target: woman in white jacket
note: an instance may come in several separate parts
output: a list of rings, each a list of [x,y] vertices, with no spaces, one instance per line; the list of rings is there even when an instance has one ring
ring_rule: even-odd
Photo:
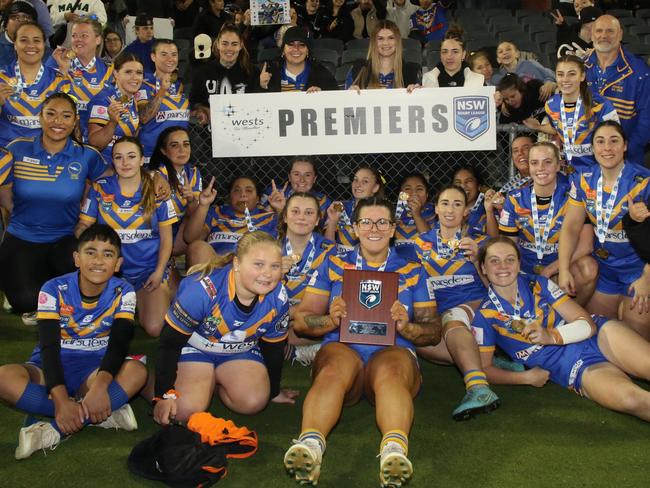
[[[47,5],[50,10],[50,16],[52,20],[52,24],[55,28],[60,24],[70,22],[84,16],[89,17],[94,15],[102,26],[106,24],[107,18],[106,10],[102,0],[81,0],[78,2],[67,0],[48,0]],[[73,10],[71,9],[77,7]]]
[[[466,55],[465,45],[462,38],[463,30],[458,26],[452,25],[448,30],[442,43],[440,53],[440,62],[430,71],[423,75],[423,87],[457,87],[461,86],[470,87],[479,87],[484,85],[484,79],[483,75],[472,71],[469,66],[465,61]]]

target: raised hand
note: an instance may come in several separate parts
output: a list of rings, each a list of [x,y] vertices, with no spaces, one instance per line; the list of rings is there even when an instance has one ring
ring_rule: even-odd
[[[209,183],[202,191],[199,195],[199,205],[204,206],[210,206],[214,201],[217,195],[217,191],[213,187],[215,181],[215,177],[213,175]]]

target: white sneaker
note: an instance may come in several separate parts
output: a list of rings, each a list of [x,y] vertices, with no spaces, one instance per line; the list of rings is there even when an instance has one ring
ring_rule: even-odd
[[[39,421],[31,425],[20,429],[18,445],[15,451],[15,459],[23,459],[27,458],[40,449],[44,450],[47,448],[54,450],[61,440],[61,435],[50,423]]]
[[[316,344],[296,346],[293,354],[293,358],[292,363],[297,361],[297,362],[306,367],[311,366],[314,360],[316,355],[321,347],[321,343],[316,343]]]
[[[128,431],[132,431],[137,430],[138,424],[130,404],[127,403],[118,409],[112,412],[112,414],[104,421],[98,424],[94,424],[95,426],[107,429],[120,429]]]
[[[318,482],[322,460],[322,453],[320,445],[316,440],[308,439],[303,442],[294,440],[292,445],[285,454],[284,459],[284,465],[289,474],[295,477],[295,480],[302,485],[310,485],[315,486]]]
[[[37,314],[36,310],[35,312],[23,313],[21,317],[21,318],[24,325],[29,326],[37,326],[38,322],[36,318]]]
[[[388,442],[384,447],[380,455],[380,479],[381,487],[400,487],[413,476],[413,468],[411,463],[406,456],[403,447],[399,444],[395,442]]]

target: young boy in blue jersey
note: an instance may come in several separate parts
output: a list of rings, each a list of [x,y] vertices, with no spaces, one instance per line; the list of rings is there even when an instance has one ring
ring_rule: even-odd
[[[100,427],[133,430],[137,429],[137,422],[128,402],[145,384],[147,376],[146,368],[139,362],[125,359],[134,330],[135,292],[129,283],[112,275],[119,270],[121,264],[119,236],[109,226],[94,224],[80,235],[78,247],[73,256],[78,271],[52,279],[44,284],[39,295],[38,306],[39,343],[26,363],[0,366],[0,399],[12,406],[29,414],[52,418],[52,420],[36,421],[20,429],[18,446],[15,452],[16,459],[23,459],[40,449],[54,448],[62,438],[77,432],[87,425],[94,424]]]

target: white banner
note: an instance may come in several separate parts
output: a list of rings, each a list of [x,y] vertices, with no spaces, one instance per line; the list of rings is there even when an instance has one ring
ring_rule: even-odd
[[[494,87],[474,88],[420,88],[409,94],[405,89],[348,91],[296,92],[256,94],[210,95],[213,157],[264,156],[373,153],[394,152],[461,151],[496,150],[496,111],[493,97]]]

